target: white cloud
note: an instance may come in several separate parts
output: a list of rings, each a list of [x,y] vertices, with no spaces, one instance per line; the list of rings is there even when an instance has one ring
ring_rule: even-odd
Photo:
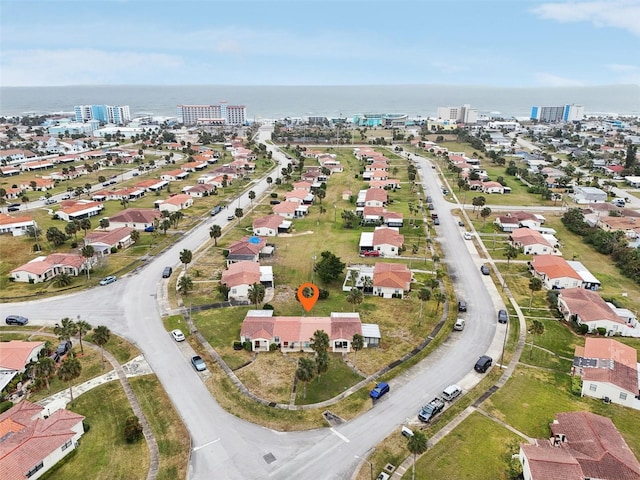
[[[536,81],[539,86],[550,87],[563,87],[580,86],[584,86],[584,83],[576,80],[548,73],[540,72],[533,75]]]
[[[616,0],[612,1],[573,1],[558,3],[544,3],[530,10],[544,19],[555,20],[561,22],[590,22],[597,27],[611,27],[627,30],[633,34],[640,36],[640,0]]]
[[[173,71],[182,67],[182,60],[176,56],[155,53],[109,52],[92,49],[70,49],[66,50],[15,50],[3,52],[0,67],[3,71],[2,86],[23,86],[97,84],[122,83],[122,79],[132,80],[132,75],[142,72],[157,71],[160,78],[167,69]]]
[[[605,66],[613,72],[620,73],[627,73],[640,72],[640,68],[636,65],[620,64],[610,64]]]

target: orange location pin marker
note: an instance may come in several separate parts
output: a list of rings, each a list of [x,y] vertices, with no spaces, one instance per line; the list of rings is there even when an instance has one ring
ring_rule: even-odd
[[[309,312],[313,307],[317,301],[319,297],[319,289],[314,283],[307,282],[300,286],[297,292],[297,296],[305,311]],[[314,291],[312,297],[306,297],[304,294],[304,290],[308,288]]]

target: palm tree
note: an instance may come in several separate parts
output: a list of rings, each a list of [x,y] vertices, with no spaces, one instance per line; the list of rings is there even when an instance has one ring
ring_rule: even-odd
[[[187,296],[193,289],[194,288],[193,281],[190,276],[186,275],[183,275],[178,282],[178,290],[181,295]]]
[[[532,277],[529,282],[529,289],[531,290],[531,294],[529,308],[531,308],[534,292],[541,290],[543,285],[542,284],[542,280],[538,277]]]
[[[359,271],[356,269],[351,269],[353,270],[349,270],[349,280],[353,289],[357,287],[357,281],[359,277]]]
[[[87,278],[89,281],[90,277],[90,273],[91,265],[90,265],[88,260],[93,257],[94,257],[95,253],[93,246],[89,245],[85,245],[81,250],[81,254],[84,259],[85,257],[85,266],[87,274]]]
[[[250,200],[252,206],[252,200],[256,198],[256,194],[255,191],[252,190],[248,192],[248,196]]]
[[[531,358],[532,354],[534,343],[535,334],[539,334],[539,335],[544,333],[544,325],[538,320],[534,319],[530,328],[529,330],[530,334],[531,332],[532,338],[530,353]]]
[[[44,381],[48,392],[50,390],[50,386],[49,381],[52,376],[55,372],[55,363],[52,358],[45,356],[40,358],[35,365],[35,374],[36,378]]]
[[[369,292],[371,293],[373,288],[373,281],[372,277],[368,276],[364,276],[362,280],[363,280],[363,294]]]
[[[436,313],[437,313],[439,309],[439,305],[444,303],[446,300],[446,294],[440,291],[433,293],[433,296],[437,303],[436,304]]]
[[[490,207],[485,207],[480,211],[480,215],[483,219],[483,228],[485,227],[486,223],[486,219],[491,215],[492,211]]]
[[[111,333],[108,327],[104,326],[99,326],[94,329],[93,338],[93,342],[101,348],[101,355],[102,367],[104,370],[104,347],[108,342],[110,338]]]
[[[348,295],[347,294],[347,299],[348,303],[352,304],[353,308],[354,313],[355,311],[356,305],[360,305],[363,301],[364,296],[361,290],[360,290],[356,288],[351,288],[351,289]]]
[[[93,327],[88,322],[84,320],[79,319],[76,321],[77,333],[81,349],[81,353],[85,353],[83,351],[83,346],[82,339],[83,335],[84,335],[93,329]]]
[[[214,244],[217,248],[217,239],[222,236],[222,231],[220,226],[218,225],[212,225],[210,228],[209,232],[210,238],[214,238]]]
[[[315,364],[313,360],[309,358],[305,357],[299,359],[298,366],[296,370],[296,376],[297,380],[303,382],[304,384],[303,398],[306,398],[306,387],[307,383],[311,381],[315,375]]]
[[[428,442],[426,436],[420,431],[415,431],[413,436],[409,437],[407,447],[410,452],[413,456],[413,464],[412,479],[415,480],[415,466],[416,456],[423,453],[427,450],[428,446]]]
[[[85,231],[84,232],[85,237],[88,230],[91,229],[91,222],[89,218],[83,218],[80,222],[80,228]]]
[[[420,309],[418,325],[419,327],[421,324],[421,322],[423,310],[423,302],[425,301],[429,301],[431,297],[432,291],[427,288],[423,288],[418,291],[418,298],[420,301]]]
[[[56,323],[53,330],[55,335],[62,341],[66,341],[70,340],[72,336],[76,335],[78,327],[74,321],[67,317],[66,317],[61,320],[60,324]]]
[[[260,283],[254,283],[249,287],[248,292],[248,298],[251,303],[255,304],[257,310],[259,304],[264,300],[265,294],[265,290],[266,292],[265,286]]]
[[[352,341],[352,345],[351,345],[354,351],[354,367],[356,363],[356,356],[358,351],[364,348],[364,339],[362,335],[357,333],[353,335]]]
[[[109,227],[110,223],[109,219],[108,218],[104,218],[100,220],[99,225],[103,230]]]
[[[329,357],[327,352],[322,352],[316,356],[315,363],[315,367],[318,380],[319,380],[321,374],[328,371],[329,365]]]
[[[65,227],[65,233],[70,236],[70,235],[74,235],[76,242],[77,240],[77,234],[78,228],[76,223],[74,222],[68,222]]]
[[[61,288],[69,286],[72,282],[73,280],[70,274],[63,272],[62,272],[56,276],[53,281],[53,286],[57,288]]]
[[[58,373],[58,378],[63,382],[68,383],[70,395],[71,399],[70,401],[73,405],[73,395],[71,383],[72,381],[80,376],[82,369],[80,362],[75,356],[69,355],[61,364]]]
[[[510,258],[511,259],[516,259],[520,251],[518,248],[511,244],[508,244],[504,252],[504,255],[507,259],[507,267],[509,267]]]
[[[193,256],[192,251],[188,249],[183,249],[180,254],[179,257],[181,262],[184,266],[185,274],[187,270],[187,265],[192,262]]]
[[[310,338],[311,343],[310,347],[317,353],[315,354],[320,354],[327,351],[329,347],[330,343],[330,339],[327,333],[323,330],[316,330],[314,333],[312,338]]]
[[[137,243],[140,237],[140,233],[139,231],[134,229],[133,231],[132,229],[130,236],[133,243]]]

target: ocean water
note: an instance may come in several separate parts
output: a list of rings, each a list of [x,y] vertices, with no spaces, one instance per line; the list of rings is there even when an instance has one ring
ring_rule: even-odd
[[[435,116],[437,107],[469,104],[483,113],[498,112],[506,117],[529,117],[532,105],[549,105],[584,104],[586,114],[601,114],[640,115],[640,85],[618,85],[591,87],[515,88],[436,85],[360,86],[226,86],[222,85],[182,86],[123,86],[16,87],[0,87],[0,115],[9,116],[38,113],[72,112],[74,105],[87,104],[129,105],[132,116],[144,113],[165,116],[175,116],[177,104],[217,104],[223,100],[232,105],[246,105],[248,119],[299,117],[312,115],[349,118],[358,113],[400,113],[415,117]]]

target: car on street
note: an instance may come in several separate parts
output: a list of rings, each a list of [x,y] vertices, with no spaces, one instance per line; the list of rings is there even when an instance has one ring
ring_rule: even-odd
[[[7,211],[10,212],[12,212],[19,211],[20,207],[20,204],[14,203],[9,205],[8,206]]]
[[[134,171],[133,173],[132,171],[132,176],[134,177],[139,176],[139,172],[138,171]]]
[[[428,210],[434,210],[434,205],[431,203],[429,203],[428,206]]]
[[[438,218],[436,218],[433,220],[433,224],[436,225],[440,225],[440,222]]]
[[[222,209],[222,207],[220,206],[216,206],[213,210],[212,208],[210,215],[213,216],[217,215]]]
[[[498,322],[502,324],[506,324],[508,321],[508,314],[506,310],[502,309],[501,308],[498,312]]]
[[[453,329],[457,331],[461,331],[464,330],[465,324],[465,320],[463,319],[458,318],[455,323]]]
[[[196,355],[191,357],[191,362],[196,371],[203,371],[207,369],[206,365],[204,361],[199,355]]]
[[[231,214],[233,215],[228,215],[227,218],[228,221],[231,221],[235,219],[235,215]]]
[[[49,205],[56,204],[58,200],[51,198],[48,199],[47,198],[44,202],[45,205]]]
[[[461,387],[455,384],[453,384],[444,389],[442,396],[443,400],[451,402],[452,401],[459,396],[462,392],[462,391]]]
[[[181,342],[185,340],[185,337],[183,333],[180,329],[175,329],[171,331],[171,334],[175,341],[177,342]]]
[[[479,358],[474,367],[474,371],[475,370],[480,373],[485,373],[487,370],[492,364],[492,359],[489,355],[484,355]]]
[[[458,221],[458,226],[462,227],[466,226],[465,225],[463,221]]]
[[[490,275],[490,271],[488,267],[486,265],[482,265],[480,269],[482,274],[485,275]]]
[[[362,250],[362,255],[366,257],[376,257],[380,256],[380,251],[376,250],[364,250],[363,252]]]
[[[465,232],[464,235],[464,239],[467,240],[471,240],[472,238],[472,233],[468,232]]]
[[[390,389],[388,383],[384,382],[379,382],[370,392],[370,397],[373,399],[377,399],[381,398],[384,394],[388,393]]]
[[[172,274],[172,267],[168,266],[164,268],[162,274],[162,278],[169,278]]]
[[[419,420],[424,422],[428,422],[432,419],[439,413],[444,409],[445,403],[442,398],[436,397],[431,401],[427,404],[423,406],[418,415]]]
[[[107,285],[116,281],[118,277],[114,276],[108,276],[104,278],[98,283],[102,286]]]
[[[70,194],[66,194],[61,197],[63,201],[64,200],[68,200],[71,199],[71,195]]]
[[[6,317],[5,321],[7,325],[16,325],[23,326],[27,324],[28,322],[28,318],[18,315],[10,315]]]
[[[467,306],[466,301],[462,300],[459,300],[458,303],[458,311],[461,312],[466,312],[467,310]]]

